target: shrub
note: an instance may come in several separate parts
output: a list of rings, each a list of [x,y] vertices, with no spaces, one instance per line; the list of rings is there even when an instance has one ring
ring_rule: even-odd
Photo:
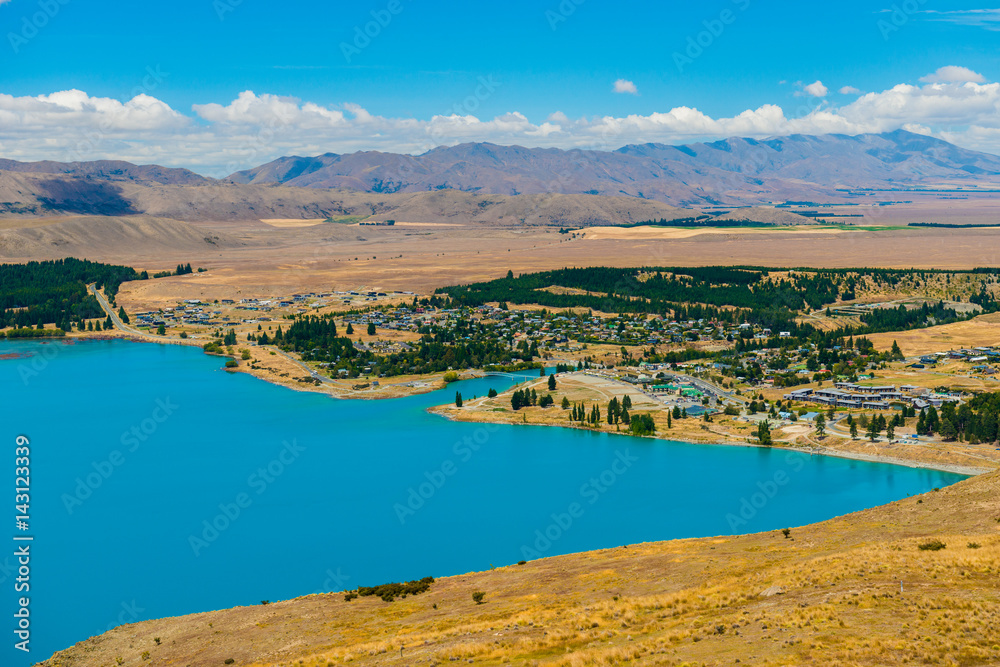
[[[481,591],[476,591],[472,593],[472,598],[477,605],[484,603],[485,593]]]
[[[236,661],[232,658],[227,658],[224,662],[224,664],[230,665],[228,664],[232,664]]]
[[[443,380],[447,383],[451,383],[456,381],[460,378],[457,372],[452,371],[447,373],[443,376]]]
[[[236,360],[232,359],[228,359],[225,363],[225,367],[228,368],[233,368],[238,366],[238,362]]]
[[[357,590],[357,595],[364,596],[376,596],[381,598],[387,602],[392,602],[397,597],[404,597],[407,595],[415,595],[427,591],[434,581],[433,577],[425,577],[419,580],[415,580],[404,583],[389,583],[373,587],[359,587]]]
[[[790,532],[791,532],[789,528],[784,528],[786,529],[782,529],[782,533],[786,539],[790,538]]]
[[[972,549],[977,549],[982,548],[980,544],[976,542],[970,542],[967,544],[967,548]]]
[[[939,540],[932,540],[918,545],[918,549],[926,551],[937,551],[946,548],[946,544]]]
[[[526,561],[524,560],[518,561],[517,565],[522,565],[526,564]]]

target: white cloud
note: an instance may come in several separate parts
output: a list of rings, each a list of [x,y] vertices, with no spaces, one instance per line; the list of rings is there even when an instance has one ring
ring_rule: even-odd
[[[0,94],[0,156],[20,160],[88,160],[108,158],[185,167],[214,176],[223,176],[282,156],[375,150],[419,154],[437,146],[476,141],[535,146],[612,150],[626,144],[651,142],[682,143],[734,136],[763,138],[797,133],[805,134],[886,132],[902,128],[936,136],[968,147],[1000,153],[1000,83],[964,81],[898,85],[879,92],[868,92],[841,106],[824,105],[790,118],[780,105],[767,104],[726,117],[714,117],[687,105],[646,115],[570,117],[558,110],[539,123],[516,111],[485,118],[466,112],[455,112],[424,119],[380,116],[357,104],[323,105],[287,97],[245,91],[227,103],[194,104],[192,113],[182,113],[150,95],[139,95],[125,102],[73,90],[23,97]]]
[[[819,80],[818,80],[810,84],[803,86],[801,93],[807,95],[821,98],[826,96],[830,90]]]
[[[1000,9],[991,8],[983,9],[946,11],[926,10],[922,14],[933,16],[932,20],[974,27],[980,27],[992,31],[1000,31]]]
[[[861,94],[861,90],[853,86],[844,86],[839,89],[839,93],[845,95],[856,95]]]
[[[919,81],[926,83],[963,83],[967,82],[982,83],[986,80],[984,76],[970,69],[959,66],[943,66],[934,72],[923,77]]]
[[[613,89],[615,93],[626,93],[636,95],[638,92],[636,85],[631,81],[624,79],[617,79],[614,84]]]

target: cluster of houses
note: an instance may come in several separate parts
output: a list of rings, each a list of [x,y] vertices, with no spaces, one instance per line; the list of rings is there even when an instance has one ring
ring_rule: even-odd
[[[1000,350],[993,347],[976,347],[961,350],[935,353],[921,356],[919,362],[915,362],[909,366],[915,368],[923,368],[947,361],[962,361],[974,364],[973,370],[982,372],[986,374],[995,374],[996,370],[989,363],[1000,363]]]
[[[785,400],[809,402],[836,407],[881,410],[890,408],[892,403],[908,403],[918,410],[932,406],[939,407],[945,402],[958,400],[957,396],[949,395],[944,396],[933,394],[926,388],[909,385],[903,385],[898,388],[894,385],[868,386],[845,382],[836,382],[833,388],[822,388],[814,389],[808,388],[796,389],[784,395]]]

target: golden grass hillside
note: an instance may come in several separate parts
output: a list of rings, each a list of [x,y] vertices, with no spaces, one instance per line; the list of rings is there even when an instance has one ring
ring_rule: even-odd
[[[1000,473],[989,473],[938,491],[809,526],[751,535],[651,543],[546,559],[438,580],[425,593],[388,603],[368,596],[347,602],[342,594],[314,595],[289,601],[132,624],[78,644],[42,663],[47,667],[170,665],[277,665],[313,667],[336,665],[433,665],[457,663],[492,665],[787,665],[1000,665]],[[472,601],[474,591],[486,593],[483,605]]]

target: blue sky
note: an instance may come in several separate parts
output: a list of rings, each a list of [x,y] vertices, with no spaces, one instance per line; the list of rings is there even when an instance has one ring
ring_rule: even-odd
[[[839,129],[816,115],[848,109],[863,93],[882,94],[899,85],[960,87],[954,114],[912,99],[911,117],[881,118],[877,101],[847,114],[844,131],[917,128],[976,148],[1000,145],[980,97],[993,93],[967,89],[997,81],[1000,11],[981,4],[911,0],[906,2],[766,3],[760,0],[714,0],[696,3],[608,2],[600,0],[511,1],[504,4],[383,0],[346,3],[245,0],[174,0],[169,3],[114,3],[98,0],[0,0],[0,16],[6,36],[0,49],[0,155],[17,159],[70,159],[62,139],[98,123],[101,145],[73,151],[83,157],[120,157],[223,170],[236,154],[224,145],[269,125],[263,106],[282,116],[278,129],[245,157],[262,160],[287,152],[345,152],[364,148],[421,152],[434,144],[473,140],[540,145],[609,147],[646,139],[676,143],[743,130],[746,135]],[[767,122],[744,128],[739,123],[653,122],[595,137],[595,119],[655,118],[674,109],[694,109],[713,121],[764,108],[779,108],[785,121],[812,116],[814,123]],[[299,119],[274,110],[283,103],[293,103],[300,114],[309,104],[335,114],[325,121],[346,131],[340,112],[354,132],[324,131],[322,114],[303,123],[311,129],[295,139]],[[38,101],[70,107],[62,122],[24,111]],[[144,118],[137,108],[115,109],[140,93],[160,104]],[[29,131],[50,129],[49,146],[30,148]],[[453,116],[480,121],[434,128],[434,116]],[[200,146],[171,157],[166,145],[180,140]],[[86,97],[48,99],[54,92],[80,90]],[[965,69],[932,79],[926,77],[948,65]],[[253,95],[238,109],[231,103],[249,90]],[[217,105],[227,111],[203,114],[204,105]],[[864,113],[879,117],[865,124]],[[355,38],[367,28],[372,37]]]

